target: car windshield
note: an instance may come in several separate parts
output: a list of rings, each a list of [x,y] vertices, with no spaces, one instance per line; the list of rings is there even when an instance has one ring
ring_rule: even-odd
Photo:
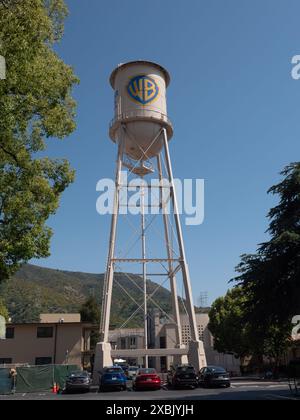
[[[212,366],[208,368],[210,372],[217,373],[222,373],[222,374],[226,373],[226,370],[225,369],[221,367]]]
[[[139,375],[150,374],[156,374],[156,370],[154,369],[141,369],[138,371]]]
[[[119,379],[121,376],[122,375],[118,372],[107,372],[104,374],[104,378],[118,377]]]
[[[115,367],[111,367],[113,368],[107,368],[105,371],[105,373],[123,373],[123,370],[121,368]]]
[[[83,377],[88,376],[88,373],[84,371],[75,371],[77,372],[73,372],[70,376],[71,377],[80,377],[78,376]]]
[[[139,368],[135,367],[131,367],[130,366],[129,371],[134,371],[135,372],[139,370]]]
[[[177,372],[182,373],[194,373],[194,368],[191,366],[182,366],[177,368]]]

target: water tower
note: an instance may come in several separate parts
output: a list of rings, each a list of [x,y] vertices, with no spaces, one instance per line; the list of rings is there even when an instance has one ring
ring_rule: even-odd
[[[193,301],[190,277],[187,263],[169,148],[169,142],[173,135],[173,127],[167,115],[166,91],[170,81],[170,75],[163,67],[155,63],[146,61],[135,61],[119,65],[111,75],[110,82],[115,94],[115,116],[110,126],[109,136],[118,147],[115,184],[114,209],[112,219],[107,266],[104,284],[102,314],[100,330],[100,341],[97,345],[95,359],[95,372],[106,366],[111,365],[114,358],[131,358],[143,355],[146,368],[149,358],[171,356],[178,362],[189,361],[199,370],[206,362],[203,344],[200,340]],[[137,302],[138,310],[143,312],[144,326],[144,341],[143,348],[131,349],[112,349],[109,340],[113,286],[116,281],[116,274],[121,264],[140,266],[140,276],[143,280],[143,288],[138,287],[143,294],[143,303]],[[116,253],[118,220],[125,204],[121,199],[122,192],[129,188],[129,184],[124,184],[122,177],[123,170],[140,179],[157,178],[158,185],[148,182],[146,186],[142,183],[140,187],[140,217],[136,217],[138,221],[138,236],[140,256],[126,254],[121,257]],[[172,321],[175,327],[175,344],[170,348],[158,349],[149,343],[149,304],[154,301],[153,292],[149,295],[147,280],[153,276],[157,277],[166,275],[170,286],[172,305]],[[150,250],[146,239],[151,227],[147,226],[146,217],[152,205],[155,207],[162,224],[162,232],[165,255],[149,256]],[[190,331],[190,343],[183,346],[180,315],[182,304],[188,314]],[[149,194],[154,188],[159,197],[158,204],[153,205],[153,201],[145,203],[145,193]],[[180,274],[185,295],[181,306],[178,297],[178,287],[177,278]],[[136,302],[127,289],[121,284],[124,294]],[[149,267],[164,267],[162,274]],[[174,252],[174,234],[178,250]],[[171,214],[164,210],[171,205]],[[173,232],[170,220],[172,218],[174,225]],[[130,278],[130,270],[124,274]],[[168,189],[167,200],[164,190]],[[168,187],[163,181],[168,180]],[[155,305],[161,310],[159,303]]]

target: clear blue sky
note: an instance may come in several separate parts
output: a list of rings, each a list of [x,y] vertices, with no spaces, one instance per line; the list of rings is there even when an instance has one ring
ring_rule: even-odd
[[[116,148],[108,139],[108,124],[113,115],[113,93],[108,82],[109,74],[118,63],[142,58],[159,62],[169,70],[173,78],[169,91],[169,113],[175,125],[175,137],[171,144],[175,175],[180,178],[204,178],[206,182],[206,222],[200,227],[185,227],[184,231],[195,297],[202,291],[208,291],[210,300],[225,293],[241,254],[255,251],[256,245],[266,238],[267,221],[265,216],[275,201],[265,191],[280,179],[278,173],[286,164],[299,159],[300,83],[291,78],[291,57],[300,53],[299,0],[189,0],[185,1],[167,0],[68,0],[70,15],[66,23],[65,37],[57,50],[65,61],[73,66],[82,82],[73,92],[78,102],[77,131],[64,142],[56,140],[49,141],[49,155],[68,158],[77,172],[76,181],[64,194],[59,211],[49,222],[54,231],[50,259],[32,262],[48,267],[89,272],[103,272],[107,251],[110,217],[99,217],[95,210],[97,181],[101,178],[113,177]]]

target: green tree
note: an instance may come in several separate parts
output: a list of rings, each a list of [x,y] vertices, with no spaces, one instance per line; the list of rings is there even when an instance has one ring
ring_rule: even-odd
[[[253,323],[252,316],[252,311],[256,311],[254,306],[249,313],[249,295],[247,290],[241,287],[236,287],[229,291],[226,296],[218,299],[213,304],[209,315],[210,319],[209,329],[214,337],[214,346],[217,351],[223,353],[232,353],[237,357],[242,359],[246,357],[253,356],[256,363],[263,364],[263,357],[268,357],[278,366],[281,358],[291,345],[291,339],[290,330],[286,324],[281,325],[275,324],[267,324],[263,323],[259,324]]]
[[[292,163],[282,173],[284,179],[279,184],[272,187],[268,192],[279,196],[279,204],[270,210],[268,217],[270,221],[269,230],[270,240],[260,245],[255,255],[244,255],[238,269],[239,275],[235,280],[249,292],[248,310],[249,318],[251,322],[267,331],[272,327],[279,330],[286,329],[286,334],[290,333],[290,322],[293,316],[300,313],[300,208],[300,163]]]
[[[96,297],[91,296],[82,306],[80,310],[81,318],[82,322],[88,322],[90,323],[98,326],[100,322],[100,318],[101,314],[100,310],[100,306],[95,298]],[[96,331],[92,331],[91,334],[90,341],[91,339],[91,349],[95,349],[97,342],[99,342],[100,336],[98,328]]]
[[[250,342],[252,348],[254,342],[261,353],[274,359],[277,363],[291,344],[291,318],[300,312],[300,284],[299,280],[300,270],[300,162],[288,165],[282,173],[283,179],[280,183],[272,187],[268,192],[279,196],[279,204],[271,209],[268,215],[270,240],[259,246],[257,252],[252,255],[242,255],[240,264],[237,268],[238,276],[234,279],[245,294],[246,298],[243,305],[244,321],[248,326],[254,341]]]
[[[82,322],[89,322],[95,324],[99,324],[100,322],[100,309],[99,305],[94,297],[90,297],[82,306],[80,310],[81,318]]]
[[[0,55],[5,57],[7,68],[7,79],[0,81],[0,281],[9,277],[25,262],[33,258],[41,258],[49,256],[49,248],[52,231],[45,224],[50,215],[55,213],[59,205],[59,200],[63,192],[74,179],[74,173],[66,160],[52,159],[40,156],[45,151],[47,138],[54,137],[61,139],[70,134],[75,128],[75,103],[71,96],[72,88],[78,81],[71,68],[62,61],[53,50],[53,44],[61,39],[63,32],[63,23],[68,11],[63,0],[28,0],[16,1],[1,0],[0,5]]]
[[[251,341],[250,336],[250,330],[248,325],[245,321],[245,311],[244,306],[247,298],[242,288],[235,288],[227,292],[225,297],[218,298],[213,304],[209,314],[210,322],[208,327],[214,338],[214,348],[221,353],[232,353],[241,358],[251,355],[253,351],[250,345]]]
[[[9,318],[9,314],[7,309],[5,305],[1,299],[0,300],[0,316],[4,317],[7,322]]]

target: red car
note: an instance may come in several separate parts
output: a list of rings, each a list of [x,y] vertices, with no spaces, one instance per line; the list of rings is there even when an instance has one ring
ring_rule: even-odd
[[[133,389],[136,390],[157,390],[161,389],[161,380],[157,373],[155,369],[148,368],[150,369],[139,369],[139,370],[135,379],[133,383]]]

